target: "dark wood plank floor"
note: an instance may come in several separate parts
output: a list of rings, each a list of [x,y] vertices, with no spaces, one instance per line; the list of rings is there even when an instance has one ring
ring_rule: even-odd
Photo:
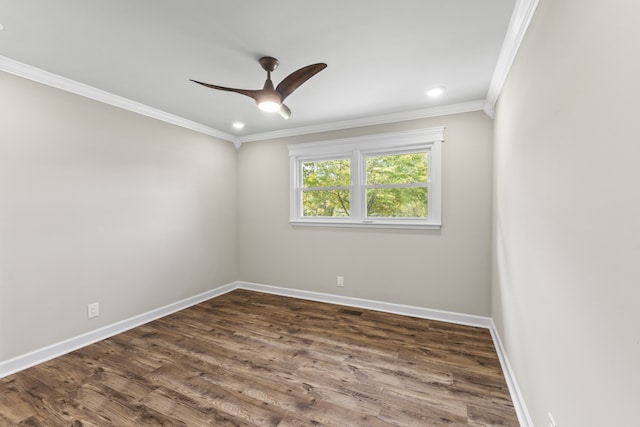
[[[330,426],[421,426],[454,425],[464,426],[519,425],[490,335],[489,330],[239,290],[230,293],[0,380],[0,425],[5,426]]]

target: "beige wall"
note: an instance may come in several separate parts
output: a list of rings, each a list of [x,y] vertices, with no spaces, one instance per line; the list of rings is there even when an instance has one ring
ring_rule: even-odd
[[[185,298],[233,281],[237,276],[235,243],[236,153],[232,144],[0,72],[0,361],[10,358]],[[98,318],[87,320],[87,303],[100,302],[101,313]]]
[[[480,315],[490,315],[490,284],[492,137],[492,121],[481,112],[477,112],[380,126],[243,144],[239,152],[238,165],[238,215],[239,279],[246,281],[286,287]],[[297,227],[289,226],[289,173],[288,144],[382,132],[387,132],[445,125],[445,142],[443,146],[443,228],[439,231],[391,230]],[[336,275],[345,276],[345,288],[336,288]]]
[[[493,314],[536,426],[548,426],[548,413],[552,412],[559,426],[637,426],[637,405],[640,400],[640,250],[640,142],[640,58],[638,54],[640,3],[632,1],[541,0],[537,11],[498,102],[495,126],[495,189]]]

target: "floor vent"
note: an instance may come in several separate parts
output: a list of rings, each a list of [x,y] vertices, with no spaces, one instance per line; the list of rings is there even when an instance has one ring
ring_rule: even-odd
[[[361,311],[346,309],[339,309],[338,312],[342,314],[345,314],[354,316],[358,316],[362,315],[363,312]]]

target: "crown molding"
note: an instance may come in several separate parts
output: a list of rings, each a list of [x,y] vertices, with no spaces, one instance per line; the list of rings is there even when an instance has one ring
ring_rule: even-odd
[[[516,54],[539,0],[518,0],[516,4],[490,85],[486,99],[410,111],[380,115],[268,132],[245,135],[239,137],[111,93],[20,62],[0,55],[0,70],[15,75],[107,104],[227,141],[233,143],[237,150],[243,143],[332,131],[442,116],[483,110],[488,116],[493,117],[495,104]]]
[[[362,118],[309,126],[281,130],[271,132],[259,133],[238,137],[239,144],[250,142],[316,133],[383,124],[449,115],[483,110],[485,100],[477,100],[468,102],[417,110]]]
[[[211,136],[233,143],[236,149],[240,149],[241,143],[315,133],[404,121],[483,110],[486,102],[481,100],[410,111],[328,123],[269,132],[252,134],[239,137],[163,111],[146,105],[61,76],[20,62],[0,55],[0,70],[15,75],[107,104]]]
[[[11,59],[0,55],[0,70],[21,77],[69,92],[107,104],[159,120],[237,144],[237,138],[232,135],[187,119],[154,108],[146,105],[58,75]]]
[[[540,0],[516,0],[516,4],[512,15],[485,100],[479,100],[437,107],[335,122],[240,136],[236,136],[105,91],[5,57],[0,55],[0,70],[15,75],[104,103],[230,142],[238,149],[243,143],[264,140],[368,126],[427,118],[483,110],[490,118],[494,117],[496,103],[532,18]]]
[[[495,110],[495,105],[503,87],[519,48],[540,0],[517,0],[498,59],[487,94],[486,100],[483,108],[486,114],[493,118]]]

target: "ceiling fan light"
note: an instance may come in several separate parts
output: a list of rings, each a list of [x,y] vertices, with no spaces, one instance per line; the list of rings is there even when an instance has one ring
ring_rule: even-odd
[[[267,112],[273,112],[271,113],[278,112],[280,109],[280,103],[272,101],[263,101],[257,104],[260,110]]]
[[[275,91],[265,91],[260,94],[258,98],[256,98],[256,102],[258,106],[262,111],[274,113],[279,111],[281,103],[281,98],[279,94]]]

